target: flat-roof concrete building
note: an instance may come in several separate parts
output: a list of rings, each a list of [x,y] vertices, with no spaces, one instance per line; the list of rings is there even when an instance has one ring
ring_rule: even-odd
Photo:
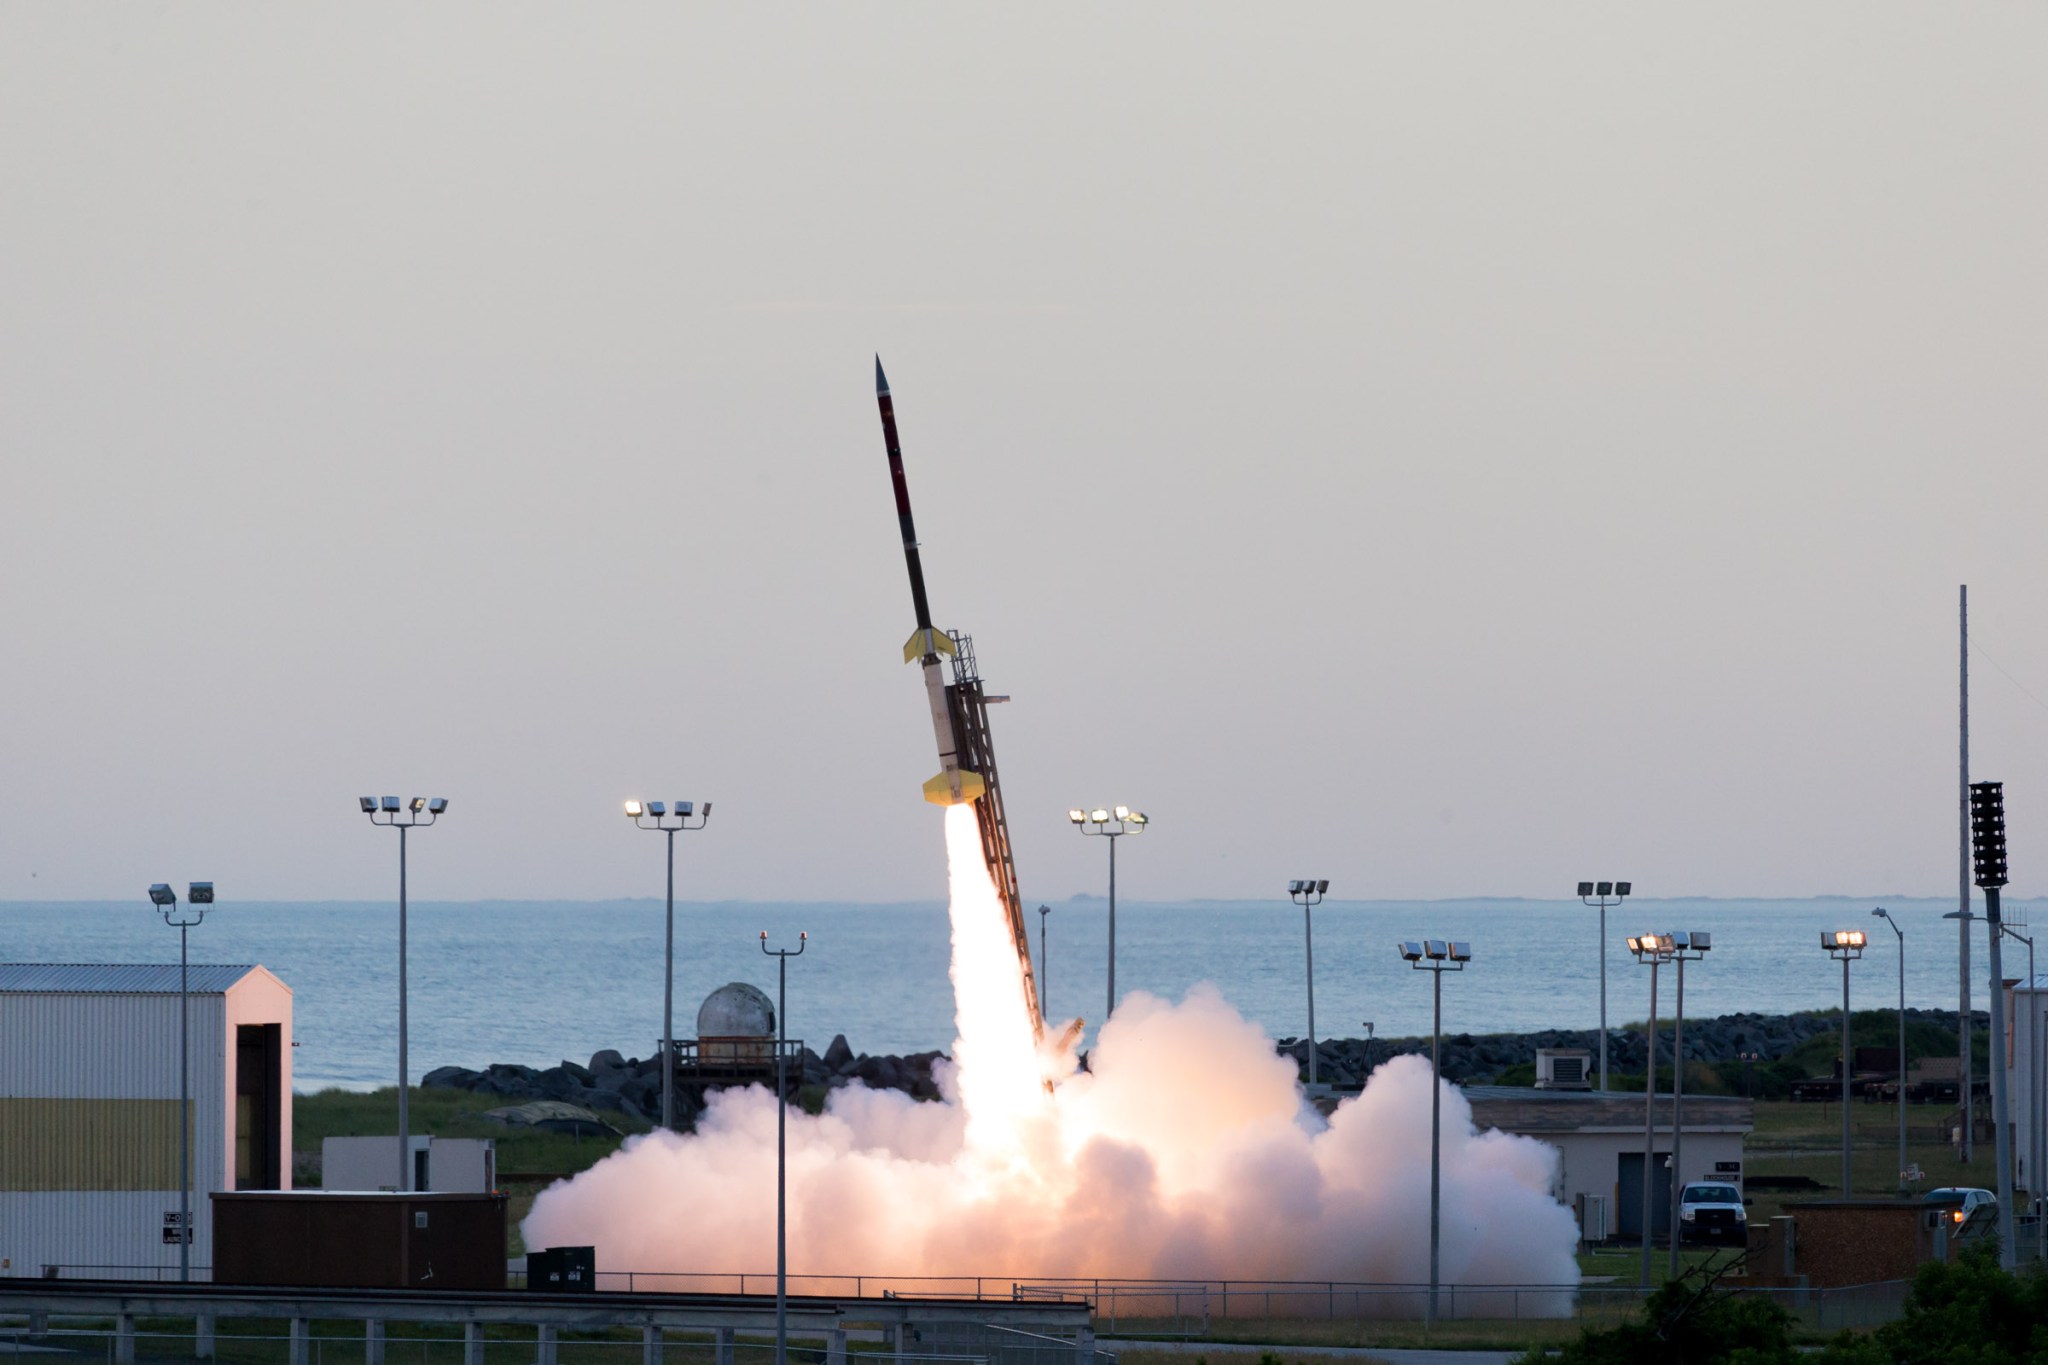
[[[1535,1138],[1553,1146],[1560,1154],[1558,1182],[1552,1193],[1579,1216],[1584,1240],[1641,1237],[1645,1102],[1643,1094],[1472,1085],[1461,1088],[1472,1107],[1474,1124]],[[1710,1180],[1742,1181],[1744,1140],[1753,1127],[1753,1102],[1743,1098],[1687,1095],[1683,1102],[1682,1182]],[[1653,1235],[1668,1234],[1670,1190],[1674,1176],[1670,1166],[1672,1104],[1669,1094],[1660,1094],[1652,1104],[1656,1136],[1652,1156]]]
[[[0,964],[0,1275],[64,1275],[176,1277],[179,1260],[180,968],[175,964]],[[211,1192],[290,1188],[292,993],[261,965],[194,965],[189,968],[190,1134],[194,1278],[211,1262]]]

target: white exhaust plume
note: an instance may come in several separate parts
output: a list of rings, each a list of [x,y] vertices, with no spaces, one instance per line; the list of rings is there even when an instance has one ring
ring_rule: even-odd
[[[1177,1004],[1134,992],[1102,1029],[1085,1074],[1073,1055],[1043,1056],[1034,1047],[1016,953],[984,864],[971,807],[946,810],[951,872],[953,967],[958,1035],[936,1104],[853,1085],[832,1092],[822,1116],[788,1115],[789,1246],[792,1276],[985,1276],[1347,1281],[1414,1285],[1428,1282],[1429,1066],[1421,1057],[1394,1058],[1326,1122],[1302,1100],[1295,1066],[1205,982]],[[757,1273],[774,1265],[775,1100],[763,1087],[714,1093],[693,1134],[640,1136],[586,1173],[543,1191],[522,1227],[527,1246],[595,1245],[600,1272]],[[1575,1285],[1575,1220],[1550,1194],[1557,1157],[1540,1142],[1471,1127],[1469,1104],[1448,1086],[1443,1097],[1442,1277],[1445,1285]],[[726,1281],[655,1281],[646,1288],[730,1288]],[[1421,1312],[1417,1295],[1395,1311]]]

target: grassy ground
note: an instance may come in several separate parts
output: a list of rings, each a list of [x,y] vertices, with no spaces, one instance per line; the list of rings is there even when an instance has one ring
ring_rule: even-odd
[[[503,1098],[438,1088],[412,1089],[409,1098],[410,1124],[415,1133],[429,1132],[442,1137],[495,1139],[500,1171],[570,1173],[581,1171],[618,1148],[620,1138],[581,1137],[497,1125],[481,1118],[483,1112],[509,1103]],[[396,1134],[397,1107],[395,1086],[370,1093],[330,1090],[294,1097],[294,1153],[317,1155],[324,1137]],[[624,1133],[647,1131],[648,1124],[609,1112],[599,1117]]]
[[[1842,1108],[1839,1103],[1795,1103],[1788,1101],[1758,1101],[1755,1107],[1755,1128],[1745,1148],[1745,1176],[1808,1176],[1825,1188],[1797,1193],[1750,1188],[1752,1224],[1782,1212],[1786,1201],[1841,1198]],[[1924,1191],[1947,1185],[1990,1187],[1995,1177],[1994,1163],[1987,1149],[1966,1166],[1946,1138],[1944,1126],[1953,1108],[1949,1105],[1907,1106],[1907,1160],[1925,1173],[1916,1189]],[[1895,1195],[1899,1187],[1897,1107],[1858,1101],[1850,1103],[1852,1197],[1882,1198]]]
[[[1577,1257],[1582,1274],[1591,1277],[1610,1277],[1620,1285],[1633,1285],[1639,1282],[1641,1262],[1640,1243],[1590,1249]],[[1735,1255],[1740,1256],[1739,1250],[1720,1247],[1682,1247],[1680,1255],[1681,1273],[1706,1265],[1725,1265]],[[1660,1245],[1652,1250],[1652,1276],[1661,1283],[1668,1269],[1668,1250]]]

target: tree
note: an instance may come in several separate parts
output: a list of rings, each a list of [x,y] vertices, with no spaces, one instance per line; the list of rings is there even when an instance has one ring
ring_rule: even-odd
[[[1718,1274],[1697,1280],[1691,1275],[1666,1284],[1646,1301],[1640,1318],[1611,1328],[1588,1328],[1554,1355],[1536,1347],[1522,1358],[1523,1365],[1559,1360],[1565,1365],[1758,1365],[1790,1365],[1796,1358],[1791,1342],[1792,1316],[1766,1297],[1735,1294],[1717,1288]]]

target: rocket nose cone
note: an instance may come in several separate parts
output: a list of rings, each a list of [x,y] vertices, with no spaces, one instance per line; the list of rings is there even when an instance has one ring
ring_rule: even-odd
[[[875,370],[876,390],[878,397],[886,395],[890,392],[881,362],[878,353],[875,358]]]

